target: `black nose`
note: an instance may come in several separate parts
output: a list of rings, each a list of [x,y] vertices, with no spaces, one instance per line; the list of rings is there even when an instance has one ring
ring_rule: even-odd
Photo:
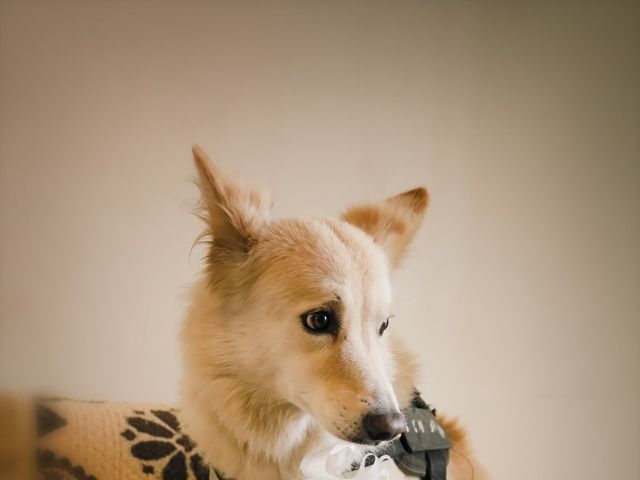
[[[370,440],[380,441],[389,440],[404,432],[406,428],[404,416],[400,413],[387,413],[383,414],[369,414],[364,417],[363,422],[365,431]]]

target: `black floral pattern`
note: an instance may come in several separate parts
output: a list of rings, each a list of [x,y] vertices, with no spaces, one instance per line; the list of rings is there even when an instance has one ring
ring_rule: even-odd
[[[36,451],[36,458],[39,472],[42,478],[46,480],[97,480],[95,476],[90,474],[80,465],[74,465],[70,459],[64,456],[60,456],[51,450],[38,448]],[[67,420],[49,406],[39,401],[35,409],[37,432],[39,438],[49,435],[67,426]]]
[[[38,437],[42,437],[55,431],[63,427],[67,424],[66,420],[51,408],[41,403],[37,403],[35,408],[37,431]]]
[[[128,426],[121,434],[127,441],[133,442],[130,452],[133,456],[142,461],[142,472],[153,476],[159,468],[162,480],[188,480],[191,476],[197,480],[209,480],[209,469],[200,454],[194,451],[195,445],[189,437],[181,432],[180,424],[173,410],[152,410],[148,412],[137,410],[132,413],[136,415],[125,418]]]
[[[122,417],[126,426],[120,433],[123,442],[127,442],[132,456],[140,461],[140,466],[143,476],[151,480],[228,480],[218,472],[210,469],[200,453],[195,450],[196,446],[189,436],[183,434],[175,409],[151,409],[147,410],[133,409],[129,415],[125,412]],[[44,480],[99,480],[96,476],[86,471],[84,466],[76,464],[73,460],[57,451],[55,440],[58,431],[62,430],[62,435],[69,427],[69,419],[65,418],[56,407],[56,403],[68,400],[63,398],[43,397],[37,400],[35,413],[39,438],[54,436],[53,443],[49,442],[55,450],[47,448],[38,448],[36,452],[40,478]],[[73,402],[92,403],[104,403],[96,401],[81,401],[73,400]]]
[[[39,472],[42,478],[46,480],[97,480],[96,477],[86,472],[82,466],[72,464],[71,460],[66,457],[58,457],[52,450],[38,450],[37,455],[37,459]]]

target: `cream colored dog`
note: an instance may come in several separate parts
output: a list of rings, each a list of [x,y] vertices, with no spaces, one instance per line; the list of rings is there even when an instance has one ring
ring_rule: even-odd
[[[421,223],[429,201],[425,188],[414,189],[376,204],[358,206],[347,210],[341,219],[269,219],[269,203],[260,193],[240,186],[216,169],[199,148],[193,147],[202,200],[199,215],[208,227],[200,238],[208,243],[206,267],[194,290],[183,333],[184,362],[183,409],[189,431],[212,466],[226,477],[241,480],[298,478],[301,459],[312,450],[346,441],[371,448],[399,435],[405,427],[400,411],[410,403],[414,385],[415,361],[389,327],[392,301],[388,270],[398,264]],[[455,443],[449,467],[450,478],[480,478],[479,469],[472,465],[462,433],[451,422],[443,423]]]

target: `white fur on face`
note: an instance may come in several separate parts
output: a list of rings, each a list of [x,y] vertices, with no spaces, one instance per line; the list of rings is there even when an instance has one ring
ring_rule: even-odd
[[[362,232],[341,222],[315,221],[299,226],[304,243],[291,242],[283,250],[282,237],[278,235],[278,247],[274,248],[266,242],[263,248],[270,248],[271,257],[256,286],[260,293],[258,323],[252,335],[260,344],[259,350],[253,349],[248,354],[249,368],[272,379],[281,396],[314,416],[322,426],[337,437],[352,441],[362,438],[362,418],[368,413],[399,412],[399,406],[391,384],[395,368],[386,337],[390,333],[379,334],[381,324],[390,314],[391,291],[387,261],[382,251]],[[340,326],[336,335],[313,335],[303,329],[300,318],[304,313],[328,303],[334,305]],[[289,277],[295,277],[295,282],[283,285],[273,279],[280,276],[283,269]]]

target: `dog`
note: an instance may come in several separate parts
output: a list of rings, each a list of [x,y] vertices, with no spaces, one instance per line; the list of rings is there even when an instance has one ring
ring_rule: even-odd
[[[380,448],[404,431],[405,425],[401,411],[412,401],[417,367],[416,360],[392,330],[390,270],[397,267],[420,226],[430,201],[425,188],[414,189],[379,202],[351,207],[338,219],[270,219],[270,201],[259,191],[242,186],[218,169],[198,146],[193,150],[201,199],[196,214],[207,226],[197,240],[206,244],[205,267],[193,290],[182,333],[183,358],[182,401],[183,417],[188,430],[220,478],[280,480],[299,479],[301,461],[311,451],[342,443],[358,445],[363,451]],[[484,473],[471,454],[463,431],[455,422],[437,416],[454,444],[448,468],[449,479],[485,479]]]

